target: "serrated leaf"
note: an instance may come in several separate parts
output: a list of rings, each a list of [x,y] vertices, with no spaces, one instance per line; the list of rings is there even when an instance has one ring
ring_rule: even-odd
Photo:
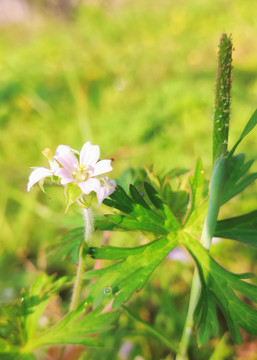
[[[108,247],[103,247],[99,250],[95,250],[94,257],[113,259],[121,259],[120,261],[103,269],[91,271],[85,274],[85,279],[99,277],[95,282],[89,285],[91,299],[94,299],[93,303],[95,307],[102,303],[105,298],[110,295],[105,293],[105,288],[110,288],[114,297],[113,309],[117,309],[123,302],[127,301],[134,291],[139,291],[143,286],[152,272],[166,256],[177,244],[177,239],[175,233],[173,236],[168,238],[162,238],[154,241],[146,245],[130,249],[115,249]]]
[[[32,340],[27,346],[28,349],[32,349],[47,345],[60,344],[81,344],[85,346],[102,346],[93,336],[92,338],[91,335],[112,329],[113,323],[117,318],[118,313],[101,313],[102,309],[101,307],[85,315],[85,308],[88,303],[83,302],[76,310],[67,314],[62,320],[40,336]]]
[[[239,216],[218,221],[216,227],[214,236],[224,238],[236,240],[253,246],[257,247],[257,209],[247,214]]]
[[[144,185],[145,190],[149,198],[152,203],[163,215],[165,219],[165,228],[171,231],[175,231],[181,228],[181,226],[168,205],[163,199],[161,199],[158,193],[155,189],[151,184],[145,182]]]
[[[131,196],[130,198],[121,187],[117,187],[117,189],[110,197],[110,199],[105,199],[105,204],[116,209],[123,211],[124,215],[106,215],[107,219],[116,226],[111,226],[106,223],[106,225],[103,221],[96,223],[96,227],[105,230],[110,228],[113,230],[119,228],[129,230],[149,231],[157,235],[166,235],[171,231],[175,231],[181,228],[181,226],[165,201],[160,198],[156,190],[148,183],[144,183],[144,187],[151,202],[155,209],[151,209],[150,207],[142,197],[138,191],[134,186],[130,186]],[[103,228],[105,224],[107,228]]]
[[[150,208],[144,200],[143,197],[138,191],[135,186],[131,184],[129,188],[130,189],[130,193],[132,198],[136,203],[141,205],[147,209],[151,209]]]
[[[120,229],[118,225],[109,221],[107,217],[99,216],[94,218],[94,224],[95,230],[116,230]]]
[[[199,332],[198,334],[199,344],[205,344],[208,340],[211,335],[218,335],[218,322],[216,306],[214,299],[209,292],[208,288],[206,286],[202,286],[201,294],[194,316],[196,321],[199,325]]]
[[[125,213],[131,213],[129,212],[133,211],[133,202],[126,193],[123,189],[123,188],[118,185],[117,186],[115,192],[109,196],[110,197],[106,199],[102,202],[106,205],[110,207],[113,207]]]
[[[226,178],[221,201],[221,205],[227,202],[241,192],[247,187],[255,180],[257,179],[257,173],[254,173],[246,175],[247,172],[250,168],[253,162],[252,160],[245,163],[245,154],[239,154],[232,157],[228,157],[226,167],[227,165]]]
[[[181,224],[187,212],[189,201],[189,194],[188,192],[183,190],[175,191],[172,190],[170,182],[166,182],[163,186],[162,191],[162,196],[166,201],[171,210],[176,217]]]
[[[222,311],[226,320],[232,336],[235,342],[239,344],[243,341],[240,331],[240,326],[250,334],[257,334],[257,311],[247,305],[238,298],[234,291],[237,291],[250,299],[254,302],[257,302],[257,287],[242,280],[242,276],[230,272],[220,266],[199,243],[188,234],[184,233],[181,237],[181,242],[189,251],[195,260],[198,267],[203,289],[197,314],[198,316],[199,344],[203,345],[213,333],[212,329],[208,324],[209,316],[214,319],[213,303]]]
[[[256,125],[257,123],[257,110],[255,110],[255,111],[248,122],[247,123],[244,129],[239,138],[229,153],[229,156],[232,156],[234,153],[236,149],[240,143],[244,138],[246,136],[251,132]]]

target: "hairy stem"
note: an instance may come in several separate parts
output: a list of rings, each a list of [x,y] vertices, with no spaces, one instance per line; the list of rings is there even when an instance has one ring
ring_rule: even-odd
[[[90,240],[94,229],[93,224],[93,214],[91,208],[87,209],[83,209],[83,215],[85,222],[85,242],[82,242],[80,246],[79,253],[79,258],[77,271],[76,278],[74,285],[72,297],[70,305],[70,311],[74,311],[77,307],[78,306],[81,292],[82,284],[82,277],[85,267],[85,257],[88,246],[88,243]]]

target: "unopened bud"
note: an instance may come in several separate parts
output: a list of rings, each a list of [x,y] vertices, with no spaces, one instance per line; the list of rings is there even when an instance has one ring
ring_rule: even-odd
[[[48,159],[52,159],[52,152],[50,148],[46,148],[46,149],[42,151],[42,154]]]

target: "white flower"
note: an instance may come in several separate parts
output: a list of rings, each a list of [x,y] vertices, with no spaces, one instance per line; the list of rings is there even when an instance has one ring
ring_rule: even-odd
[[[74,154],[75,151],[66,145],[62,145],[58,146],[54,159],[62,166],[55,171],[55,175],[61,178],[61,184],[64,185],[75,182],[84,194],[88,195],[92,192],[96,193],[99,205],[101,204],[105,197],[109,196],[115,189],[116,184],[114,180],[110,180],[106,177],[99,179],[99,175],[112,171],[111,160],[102,160],[98,161],[100,154],[99,146],[93,145],[89,142],[86,142],[83,146],[80,153],[77,152],[79,159]]]
[[[27,190],[28,192],[32,188],[35,183],[39,182],[47,177],[51,177],[59,167],[58,163],[52,158],[52,154],[50,148],[49,150],[48,148],[43,151],[44,157],[45,155],[48,159],[50,165],[50,169],[43,167],[31,167],[34,169],[31,174],[30,173],[29,180],[27,186]]]
[[[100,150],[98,145],[93,145],[89,142],[86,142],[83,146],[80,153],[67,145],[58,145],[54,158],[50,149],[46,149],[43,153],[48,159],[50,165],[50,169],[42,167],[34,168],[35,170],[30,174],[27,188],[28,192],[34,184],[38,182],[42,189],[42,182],[47,177],[58,176],[61,184],[65,186],[66,190],[68,184],[73,183],[79,188],[82,194],[88,195],[92,192],[95,192],[98,200],[98,205],[100,205],[105,198],[114,192],[116,185],[115,180],[109,180],[108,177],[100,177],[104,174],[112,171],[111,160],[106,160],[108,159],[98,161],[100,156]],[[75,190],[75,194],[78,200],[79,193]],[[77,187],[68,189],[73,191]],[[70,202],[74,202],[75,197]]]

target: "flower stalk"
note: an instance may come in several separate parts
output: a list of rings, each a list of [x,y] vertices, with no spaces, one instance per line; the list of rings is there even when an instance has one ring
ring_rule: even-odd
[[[216,77],[215,96],[214,111],[213,134],[213,165],[217,158],[222,155],[226,155],[227,151],[228,139],[229,128],[230,110],[231,100],[232,72],[232,52],[233,48],[232,43],[231,36],[227,36],[227,34],[223,33],[220,39],[218,58],[218,63]]]
[[[216,80],[216,88],[214,112],[213,139],[213,169],[209,195],[209,201],[207,214],[204,225],[200,243],[209,251],[211,244],[218,216],[221,203],[221,198],[226,176],[226,160],[228,140],[229,124],[231,97],[231,90],[232,78],[231,74],[232,68],[232,47],[231,36],[228,37],[226,34],[222,34],[219,45],[218,66]],[[188,360],[187,354],[193,328],[194,324],[194,313],[198,303],[201,291],[201,283],[197,268],[195,266],[187,316],[180,344],[180,350],[175,360]]]
[[[92,210],[91,208],[85,209],[87,208],[83,208],[82,213],[83,211],[83,215],[85,222],[85,236],[84,240],[86,240],[81,243],[79,250],[79,258],[77,272],[73,290],[72,297],[69,310],[74,311],[77,307],[79,303],[81,292],[83,279],[82,278],[85,268],[86,261],[86,257],[89,241],[90,241],[92,236],[92,232],[94,231],[93,214]]]

